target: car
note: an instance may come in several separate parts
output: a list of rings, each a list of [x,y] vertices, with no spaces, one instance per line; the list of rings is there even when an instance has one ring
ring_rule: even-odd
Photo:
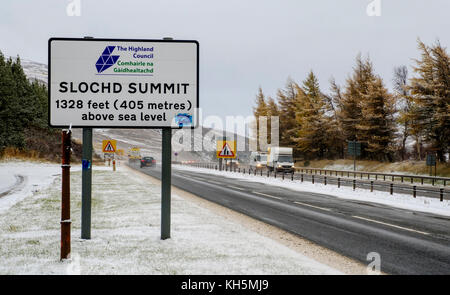
[[[240,164],[238,159],[228,160],[227,158],[226,165],[229,169],[231,169],[238,168]]]
[[[260,169],[265,169],[267,165],[267,153],[261,152],[252,152],[250,156],[250,168],[253,169],[257,170]]]
[[[142,157],[140,160],[140,168],[147,167],[151,167],[156,165],[156,161],[153,157],[145,156],[147,157]]]

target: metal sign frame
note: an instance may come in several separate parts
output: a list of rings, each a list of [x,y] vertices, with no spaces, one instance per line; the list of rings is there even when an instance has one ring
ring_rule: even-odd
[[[196,40],[180,40],[158,39],[123,39],[101,38],[75,38],[53,37],[48,40],[48,115],[48,126],[55,128],[67,128],[71,124],[63,125],[52,125],[50,119],[51,115],[51,41],[69,41],[92,42],[134,42],[169,43],[192,43],[196,44],[196,100],[195,102],[197,106],[193,107],[195,115],[194,121],[191,126],[184,127],[178,126],[131,126],[127,125],[123,126],[113,125],[115,126],[103,125],[72,125],[72,128],[110,128],[133,129],[160,129],[164,128],[179,129],[183,128],[188,129],[195,129],[199,124],[199,118],[198,114],[199,104],[199,90],[200,92],[199,83],[199,42]]]

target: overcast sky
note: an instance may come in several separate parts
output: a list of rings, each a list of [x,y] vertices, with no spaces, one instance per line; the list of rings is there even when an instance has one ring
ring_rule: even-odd
[[[284,86],[288,77],[300,83],[311,69],[317,74],[323,91],[328,92],[330,78],[334,77],[340,85],[352,71],[356,55],[360,52],[365,56],[369,55],[374,64],[376,72],[382,76],[387,86],[391,87],[393,67],[400,65],[413,65],[412,59],[419,57],[416,41],[418,37],[428,45],[439,39],[446,48],[450,42],[450,0],[381,0],[381,16],[367,16],[367,5],[374,0],[282,0],[278,1],[272,0],[155,0],[149,1],[125,0],[81,0],[81,16],[68,16],[66,11],[67,5],[75,0],[2,0],[0,14],[0,50],[7,55],[19,55],[23,58],[47,64],[47,40],[51,37],[77,37],[90,36],[108,38],[124,38],[157,39],[168,36],[178,39],[194,39],[200,42],[200,104],[205,115],[250,115],[257,90],[260,85],[266,95],[275,96],[277,89]]]

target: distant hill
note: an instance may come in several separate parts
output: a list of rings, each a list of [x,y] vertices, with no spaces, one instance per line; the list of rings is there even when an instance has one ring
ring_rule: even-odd
[[[34,61],[23,59],[21,59],[21,64],[24,72],[28,79],[32,80],[36,80],[46,85],[47,85],[48,81],[48,68],[47,64],[39,63]],[[10,57],[14,60],[15,60],[15,57]]]

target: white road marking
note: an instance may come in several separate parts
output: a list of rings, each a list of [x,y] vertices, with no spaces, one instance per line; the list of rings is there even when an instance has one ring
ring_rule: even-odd
[[[253,191],[251,192],[257,194],[272,198],[281,200],[281,198],[279,197],[274,196],[259,192]]]
[[[245,189],[238,187],[237,187],[230,185],[226,185],[227,187],[240,190],[245,190]]]
[[[296,201],[294,201],[294,203],[310,207],[326,211],[331,211],[331,209],[320,207],[304,203]]]
[[[412,229],[399,226],[383,222],[366,218],[358,216],[351,216],[358,219],[364,220],[375,223],[381,224],[392,227],[405,230],[408,231],[419,233],[425,235],[430,235],[430,233],[420,231]]]
[[[206,182],[218,185],[223,185],[223,183],[218,182],[210,180],[205,180]]]

